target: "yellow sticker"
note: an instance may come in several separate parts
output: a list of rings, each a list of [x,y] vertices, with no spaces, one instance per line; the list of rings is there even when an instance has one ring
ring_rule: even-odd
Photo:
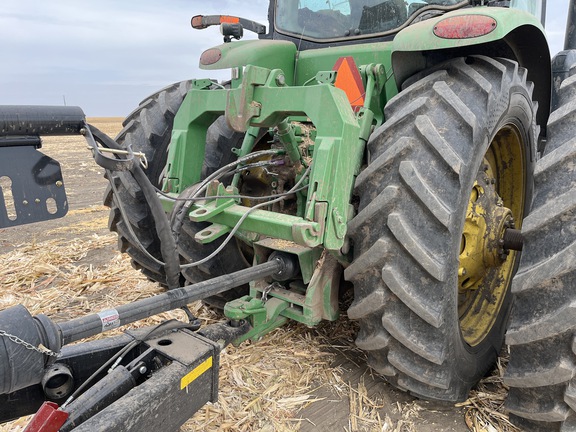
[[[181,379],[180,386],[181,390],[185,388],[205,372],[212,367],[213,361],[212,355]]]

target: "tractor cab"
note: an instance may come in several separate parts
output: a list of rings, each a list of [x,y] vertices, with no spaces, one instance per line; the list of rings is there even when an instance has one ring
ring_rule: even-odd
[[[543,23],[545,15],[545,3],[541,0],[484,1],[480,0],[337,0],[276,0],[270,2],[268,16],[271,28],[266,32],[266,26],[247,19],[223,15],[213,16],[195,16],[192,21],[192,26],[197,29],[202,29],[212,25],[220,25],[225,42],[242,39],[244,29],[257,33],[260,39],[288,40],[295,43],[299,51],[330,46],[352,45],[361,43],[391,41],[398,32],[410,25],[459,9],[477,6],[486,7],[507,7],[524,11],[534,15]],[[459,29],[462,23],[456,23]]]
[[[362,39],[369,37],[380,37],[392,34],[410,23],[443,13],[444,11],[462,3],[457,0],[408,0],[351,0],[335,1],[313,0],[279,0],[275,3],[273,32],[290,37],[295,37],[302,40],[322,42],[339,40]]]

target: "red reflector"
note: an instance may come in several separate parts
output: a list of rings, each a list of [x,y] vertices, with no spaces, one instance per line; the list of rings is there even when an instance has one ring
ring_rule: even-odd
[[[216,48],[212,48],[207,50],[203,52],[200,58],[200,64],[203,65],[211,65],[219,61],[222,55],[220,50]]]
[[[482,36],[490,33],[497,27],[497,23],[495,19],[491,17],[483,15],[463,15],[447,18],[441,21],[434,27],[434,34],[440,38],[451,39],[461,39],[472,38]]]

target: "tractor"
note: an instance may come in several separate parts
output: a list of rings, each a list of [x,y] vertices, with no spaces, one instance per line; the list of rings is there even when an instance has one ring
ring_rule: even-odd
[[[118,234],[119,247],[147,277],[167,287],[163,295],[59,324],[42,315],[32,317],[21,305],[0,312],[1,420],[34,412],[47,399],[28,430],[174,430],[217,393],[217,359],[222,345],[258,339],[290,320],[310,326],[338,318],[341,293],[350,289],[352,298],[346,314],[360,325],[355,344],[367,354],[369,365],[392,385],[420,398],[452,403],[465,400],[471,388],[491,370],[505,341],[510,347],[510,363],[504,381],[510,388],[507,405],[512,421],[528,430],[569,430],[576,427],[576,388],[570,383],[576,370],[574,339],[576,290],[574,284],[576,145],[572,133],[576,109],[574,10],[576,2],[571,0],[565,49],[552,60],[543,29],[546,1],[456,0],[274,0],[269,5],[269,27],[235,16],[193,16],[191,25],[199,30],[219,25],[225,43],[202,52],[199,62],[202,70],[231,70],[230,80],[196,79],[173,84],[148,97],[123,123],[124,128],[114,141],[86,123],[79,108],[5,107],[0,110],[0,174],[11,177],[17,221],[0,214],[3,227],[61,216],[67,206],[59,166],[39,156],[40,135],[82,133],[91,145],[95,161],[105,169],[109,185],[103,202],[110,208],[109,228]],[[71,346],[67,344],[197,299],[222,312],[227,321],[201,330],[185,324]],[[57,212],[32,211],[21,203],[32,191],[55,199]],[[12,159],[31,161],[21,182]],[[200,388],[183,395],[169,386],[174,382]],[[241,40],[245,30],[258,34],[257,40]],[[112,361],[122,365],[105,374]],[[157,415],[165,410],[174,415],[170,419]]]

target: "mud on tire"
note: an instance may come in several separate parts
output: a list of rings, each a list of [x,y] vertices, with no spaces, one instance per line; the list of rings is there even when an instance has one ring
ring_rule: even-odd
[[[576,138],[574,132],[576,121],[576,75],[563,81],[560,90],[559,108],[551,114],[548,125],[548,140],[544,154],[537,164],[534,177],[535,189],[532,211],[523,225],[524,247],[520,268],[514,280],[512,288],[515,299],[506,341],[510,346],[510,362],[503,381],[510,387],[506,405],[512,421],[526,430],[545,431],[576,430],[576,330]]]
[[[472,299],[470,306],[458,291],[470,283],[459,274],[465,222],[476,185],[491,172],[496,185],[484,185],[500,194],[505,206],[512,207],[516,224],[520,224],[530,202],[533,164],[537,131],[535,120],[536,108],[532,101],[532,84],[526,81],[527,71],[511,60],[482,57],[469,57],[451,60],[412,79],[412,84],[391,100],[385,108],[386,122],[372,136],[368,144],[369,164],[357,178],[354,191],[360,198],[358,213],[348,226],[354,249],[354,261],[345,271],[345,277],[354,283],[355,299],[348,311],[349,318],[359,320],[360,330],[355,343],[367,353],[369,365],[396,386],[422,398],[449,401],[464,400],[470,389],[493,365],[501,346],[510,303],[509,286],[516,261],[515,252],[508,257],[505,283],[493,285],[498,277],[495,272],[485,278],[486,286],[494,288],[495,306],[490,306],[491,291],[485,293],[487,301],[478,296],[482,291],[467,290]],[[515,146],[516,156],[524,160],[514,165],[516,171],[510,179],[504,155],[506,145]],[[494,317],[475,324],[474,308]],[[518,185],[521,197],[512,191],[512,183]]]

